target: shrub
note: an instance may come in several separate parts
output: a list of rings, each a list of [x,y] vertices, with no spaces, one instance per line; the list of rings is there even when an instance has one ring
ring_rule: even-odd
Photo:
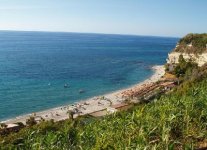
[[[38,124],[37,123],[35,119],[36,118],[31,116],[30,118],[26,120],[26,125],[31,126]]]
[[[180,39],[179,44],[179,45],[175,50],[175,51],[180,52],[192,53],[196,54],[200,54],[206,51],[207,49],[206,50],[207,38],[207,34],[192,34],[193,33],[186,35],[184,38]],[[192,47],[188,47],[187,45],[191,43],[192,45]]]
[[[190,60],[186,61],[183,57],[183,55],[180,55],[179,58],[178,62],[179,62],[176,66],[173,72],[177,77],[181,77],[186,78],[190,75],[191,75],[192,71],[198,68],[198,65]]]

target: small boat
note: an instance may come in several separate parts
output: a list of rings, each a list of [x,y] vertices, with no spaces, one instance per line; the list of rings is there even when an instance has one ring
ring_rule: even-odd
[[[65,83],[64,88],[68,88],[69,86],[70,85],[66,84]]]
[[[82,90],[79,90],[80,95],[81,94],[85,92],[85,91],[81,89]]]

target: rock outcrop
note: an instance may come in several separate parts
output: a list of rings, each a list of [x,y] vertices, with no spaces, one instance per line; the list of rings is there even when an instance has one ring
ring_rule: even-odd
[[[191,60],[192,61],[198,64],[198,66],[201,66],[205,64],[206,62],[207,64],[207,54],[206,52],[201,54],[197,54],[196,56],[196,54],[188,53],[174,52],[172,52],[168,54],[168,56],[167,63],[170,64],[177,64],[179,59],[179,56],[182,55],[183,55],[183,58],[187,61]]]
[[[207,34],[188,34],[188,35],[181,39],[180,40],[173,51],[170,53],[168,55],[167,63],[170,64],[177,64],[179,59],[179,56],[182,55],[185,60],[188,61],[190,60],[198,64],[198,66],[201,66],[207,63]]]

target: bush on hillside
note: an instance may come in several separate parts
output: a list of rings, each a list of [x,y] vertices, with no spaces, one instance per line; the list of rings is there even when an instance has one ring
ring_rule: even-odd
[[[200,54],[207,51],[206,44],[207,46],[207,34],[191,34],[193,33],[186,35],[184,38],[180,39],[179,43],[178,41],[179,46],[175,49],[176,52],[180,52],[191,53],[198,55],[196,54]],[[187,46],[190,44],[192,44],[192,47]]]
[[[180,55],[179,58],[178,62],[179,60],[179,62],[174,69],[173,73],[178,77],[183,78],[185,78],[189,76],[190,74],[191,76],[192,71],[198,68],[198,65],[192,61],[191,60],[187,61],[183,58],[183,55]]]

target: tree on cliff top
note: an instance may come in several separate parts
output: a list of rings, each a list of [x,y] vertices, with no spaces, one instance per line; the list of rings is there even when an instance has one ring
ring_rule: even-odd
[[[193,69],[197,68],[199,66],[195,63],[191,61],[193,60],[190,60],[186,61],[183,57],[183,55],[180,55],[179,58],[178,62],[179,62],[175,68],[174,70],[174,74],[178,77],[183,77],[187,75],[189,74],[187,73],[191,73]]]

